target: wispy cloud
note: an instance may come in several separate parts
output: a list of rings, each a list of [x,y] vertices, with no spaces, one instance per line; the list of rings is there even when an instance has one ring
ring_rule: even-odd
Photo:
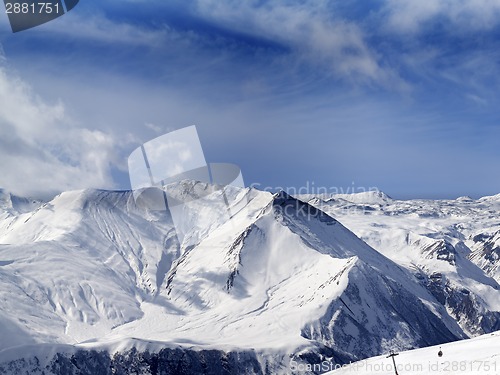
[[[104,44],[111,44],[127,46],[127,48],[138,46],[156,48],[160,47],[171,40],[180,39],[178,33],[171,29],[166,25],[153,29],[146,28],[124,22],[119,22],[111,20],[103,15],[96,14],[91,16],[82,16],[76,13],[72,18],[69,13],[67,18],[62,18],[59,24],[49,23],[46,28],[39,31],[47,34],[54,33],[64,33],[66,37],[72,37],[77,40],[96,42]]]
[[[425,30],[429,22],[434,21],[449,23],[454,32],[458,34],[472,30],[487,30],[500,25],[500,1],[496,0],[442,0],[438,1],[430,0],[386,0],[385,9],[389,17],[388,24],[398,31],[417,33]]]
[[[328,8],[328,2],[320,1],[259,2],[255,1],[245,2],[230,0],[204,0],[197,2],[197,12],[203,18],[239,33],[256,36],[280,43],[290,49],[294,57],[328,70],[339,78],[344,78],[354,82],[393,84],[399,79],[393,70],[383,65],[377,54],[367,43],[363,29],[353,22],[349,22],[339,17]]]
[[[113,19],[103,13],[82,14],[74,12],[39,29],[40,33],[59,34],[79,40],[127,46],[142,46],[162,50],[169,48],[196,57],[195,51],[218,50],[221,58],[233,59],[244,45],[240,37],[245,35],[281,46],[285,54],[287,68],[301,70],[301,64],[321,70],[327,75],[335,79],[342,79],[354,84],[378,84],[386,87],[402,89],[405,85],[395,70],[385,64],[380,55],[366,40],[366,31],[356,22],[346,20],[331,10],[328,1],[313,1],[261,2],[255,1],[243,2],[231,0],[204,0],[197,1],[185,11],[194,19],[194,26],[181,30],[170,25],[168,21],[156,20],[148,25]],[[209,24],[216,25],[213,35],[207,35],[203,27],[199,30],[195,24]]]

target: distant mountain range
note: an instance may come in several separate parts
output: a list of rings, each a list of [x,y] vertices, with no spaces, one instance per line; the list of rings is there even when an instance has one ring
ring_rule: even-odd
[[[340,365],[385,353],[441,344],[500,330],[500,196],[472,200],[466,197],[447,201],[397,201],[380,192],[338,195],[296,196],[227,187],[222,190],[200,182],[186,181],[168,187],[170,193],[189,198],[183,208],[191,229],[180,244],[170,213],[141,204],[130,191],[106,191],[92,190],[64,192],[47,203],[18,197],[1,190],[0,194],[0,374],[101,374],[292,373],[294,364],[312,365],[326,362]],[[226,207],[219,205],[223,193]],[[233,214],[227,221],[227,210]]]

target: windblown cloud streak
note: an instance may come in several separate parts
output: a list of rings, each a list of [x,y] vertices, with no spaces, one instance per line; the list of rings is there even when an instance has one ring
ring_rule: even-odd
[[[397,76],[394,71],[385,66],[366,42],[363,29],[353,22],[349,22],[338,17],[328,9],[328,2],[322,1],[261,2],[253,2],[204,0],[197,2],[199,15],[213,22],[241,33],[253,35],[278,42],[289,48],[292,53],[301,60],[314,65],[326,67],[338,77],[355,82],[381,83],[385,85],[397,81]]]

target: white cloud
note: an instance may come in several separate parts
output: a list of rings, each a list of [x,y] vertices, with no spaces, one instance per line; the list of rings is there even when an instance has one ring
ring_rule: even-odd
[[[396,30],[413,33],[419,32],[424,29],[426,22],[438,19],[451,23],[456,33],[472,30],[487,30],[497,25],[500,21],[500,0],[391,0],[387,0],[385,8],[388,15],[388,25]]]
[[[145,123],[145,127],[151,130],[157,134],[158,134],[162,133],[162,129],[163,130],[161,126],[156,125],[152,123]]]
[[[111,187],[110,164],[113,160],[114,143],[111,137],[103,132],[80,127],[66,114],[63,103],[48,104],[35,94],[29,86],[5,67],[0,67],[0,149],[0,187],[21,195],[48,195],[59,191],[92,187]]]

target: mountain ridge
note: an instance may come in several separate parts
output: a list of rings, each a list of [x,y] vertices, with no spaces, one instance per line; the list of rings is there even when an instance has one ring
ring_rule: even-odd
[[[328,357],[340,363],[378,354],[393,346],[399,350],[451,341],[468,336],[435,293],[404,265],[395,262],[370,246],[339,222],[345,219],[282,192],[274,195],[252,189],[226,188],[224,193],[230,207],[238,207],[227,221],[219,218],[223,209],[212,206],[222,192],[194,182],[186,188],[202,192],[204,199],[190,199],[185,206],[192,212],[189,223],[196,231],[179,242],[175,234],[175,228],[168,212],[154,209],[138,203],[130,191],[113,192],[94,190],[64,193],[28,212],[0,219],[0,254],[10,262],[0,265],[0,293],[8,303],[4,316],[6,326],[19,327],[27,333],[26,346],[34,342],[71,345],[74,349],[110,348],[107,343],[136,340],[132,347],[148,349],[148,342],[162,342],[168,347],[202,350],[251,351],[277,372],[288,372],[287,355],[302,361],[319,361]],[[0,357],[12,359],[12,350],[4,344]],[[34,316],[23,322],[25,316]]]

